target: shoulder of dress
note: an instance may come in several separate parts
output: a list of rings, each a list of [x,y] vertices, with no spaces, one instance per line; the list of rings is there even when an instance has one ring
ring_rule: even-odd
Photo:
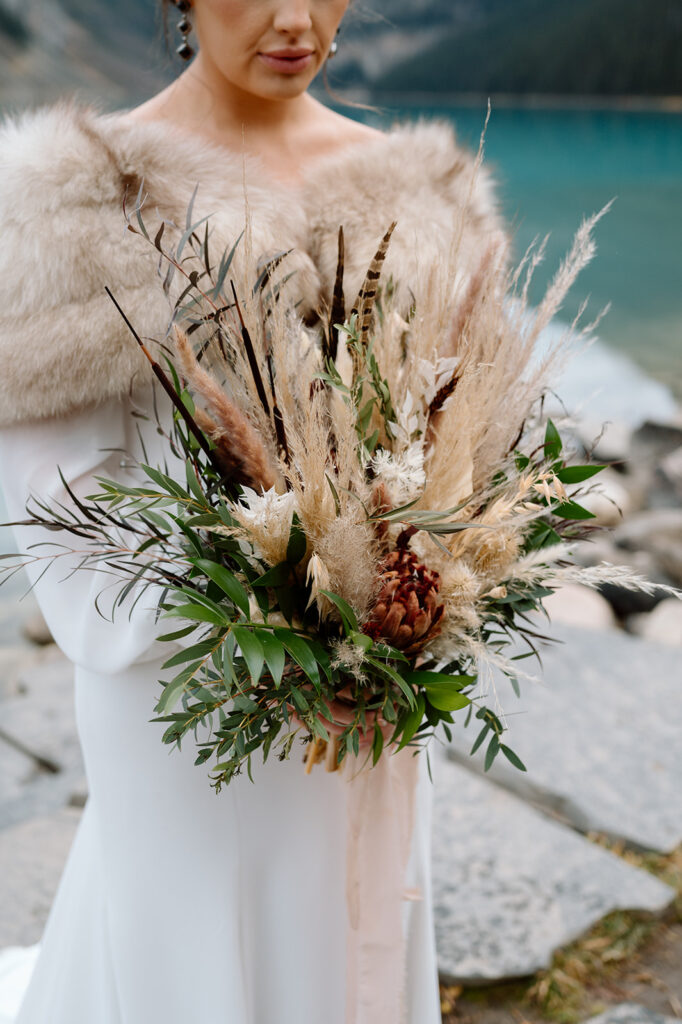
[[[428,120],[423,118],[415,122],[398,123],[376,138],[354,144],[337,156],[331,157],[316,165],[308,179],[308,204],[312,216],[337,202],[345,214],[371,213],[374,203],[386,208],[393,204],[399,212],[408,206],[428,215],[430,203],[441,213],[444,203],[459,207],[473,200],[477,214],[491,219],[499,217],[492,175],[487,164],[478,161],[472,150],[458,141],[454,126],[446,120]],[[322,201],[323,195],[328,197],[327,204]]]
[[[122,202],[127,182],[114,151],[96,131],[97,110],[66,101],[6,119],[0,127],[0,361],[0,425],[64,414],[122,393],[148,377],[148,367],[103,288],[108,284],[139,324],[140,334],[162,315],[167,323],[165,295],[145,303],[146,286],[156,277],[155,262],[131,234],[127,242]]]
[[[397,222],[384,270],[412,290],[417,276],[430,264],[449,257],[454,241],[460,234],[459,261],[462,278],[470,274],[492,235],[499,239],[505,232],[490,168],[469,148],[458,141],[454,126],[446,120],[423,120],[396,124],[378,137],[358,143],[316,166],[308,178],[306,195],[312,251],[328,287],[334,276],[338,227],[343,225],[346,242],[346,273],[351,288],[358,286],[381,237],[393,221]]]
[[[118,112],[102,114],[97,107],[66,99],[51,105],[5,117],[0,123],[0,210],[3,220],[36,224],[39,213],[48,216],[87,208],[92,219],[113,209],[123,225],[123,201],[131,210],[141,189],[146,209],[158,211],[165,216],[185,213],[195,187],[199,194],[195,208],[244,218],[247,188],[248,204],[256,217],[277,219],[282,213],[281,198],[255,158],[247,158],[160,121],[134,121]]]
[[[308,293],[307,306],[316,304],[318,292],[317,276],[301,244],[303,219],[299,202],[285,199],[254,167],[249,169],[246,195],[244,163],[239,155],[179,133],[158,122],[138,122],[69,100],[3,120],[0,126],[0,362],[0,425],[60,415],[122,395],[149,378],[150,368],[104,289],[108,286],[142,337],[164,339],[171,316],[171,304],[162,287],[158,253],[148,240],[127,230],[126,209],[130,216],[141,194],[145,222],[152,239],[162,219],[172,226],[164,237],[182,233],[195,188],[194,222],[205,216],[210,221],[213,255],[230,248],[244,230],[248,207],[251,248],[239,252],[233,266],[252,256],[256,260],[297,246],[297,284]]]
[[[48,214],[53,211],[112,202],[119,198],[122,174],[113,151],[95,130],[98,114],[95,108],[65,100],[54,104],[4,118],[0,126],[0,201],[3,218],[20,221],[33,221],[39,213]]]

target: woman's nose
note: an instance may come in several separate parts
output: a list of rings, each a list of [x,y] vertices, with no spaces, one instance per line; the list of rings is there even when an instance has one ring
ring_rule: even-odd
[[[293,35],[298,35],[312,28],[312,20],[310,14],[310,0],[282,0],[277,5],[277,10],[274,21],[276,31]]]

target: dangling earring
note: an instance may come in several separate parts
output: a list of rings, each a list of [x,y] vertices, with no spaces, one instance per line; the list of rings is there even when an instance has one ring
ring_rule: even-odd
[[[189,61],[194,55],[195,51],[188,41],[188,37],[191,31],[191,24],[189,20],[188,13],[192,5],[190,0],[172,0],[181,14],[181,19],[176,25],[182,36],[181,42],[176,49],[176,52],[183,61]]]
[[[336,36],[332,42],[329,51],[327,59],[331,59],[337,54],[338,48],[338,43],[337,38],[341,29],[337,27]]]

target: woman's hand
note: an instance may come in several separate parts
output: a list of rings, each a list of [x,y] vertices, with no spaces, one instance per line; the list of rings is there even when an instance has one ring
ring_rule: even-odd
[[[327,703],[333,718],[328,718],[321,712],[317,714],[318,719],[330,735],[339,737],[347,727],[353,723],[356,713],[351,688],[348,686],[338,691],[336,698]],[[394,730],[395,726],[387,721],[376,711],[365,711],[365,727],[358,721],[358,730],[360,749],[366,749],[371,746],[374,740],[375,725],[378,726],[383,735],[385,741],[389,739]],[[300,718],[295,709],[291,708],[291,717],[299,724],[305,727],[305,723]]]
[[[338,698],[327,703],[334,718],[330,721],[322,714],[317,716],[329,733],[339,736],[343,733],[344,729],[354,721],[355,715],[355,709],[352,703],[352,695],[350,687],[346,687],[338,692]],[[364,729],[362,723],[358,723],[359,740],[361,749],[371,746],[374,740],[375,726],[378,726],[383,735],[385,741],[390,738],[396,726],[386,721],[377,711],[366,711]]]

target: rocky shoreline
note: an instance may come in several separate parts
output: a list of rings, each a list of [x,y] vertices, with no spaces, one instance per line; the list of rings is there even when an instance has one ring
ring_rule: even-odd
[[[608,467],[596,477],[594,486],[582,502],[595,516],[592,538],[577,545],[574,558],[586,568],[604,562],[631,568],[635,573],[663,586],[652,594],[611,585],[602,586],[597,593],[579,585],[568,585],[544,603],[551,618],[557,622],[602,629],[618,629],[666,645],[682,646],[682,603],[662,587],[682,588],[682,411],[667,388],[645,376],[630,360],[598,343],[573,359],[558,389],[564,407],[574,413],[566,426],[579,458],[587,457]],[[595,379],[610,382],[595,394],[588,394]]]

